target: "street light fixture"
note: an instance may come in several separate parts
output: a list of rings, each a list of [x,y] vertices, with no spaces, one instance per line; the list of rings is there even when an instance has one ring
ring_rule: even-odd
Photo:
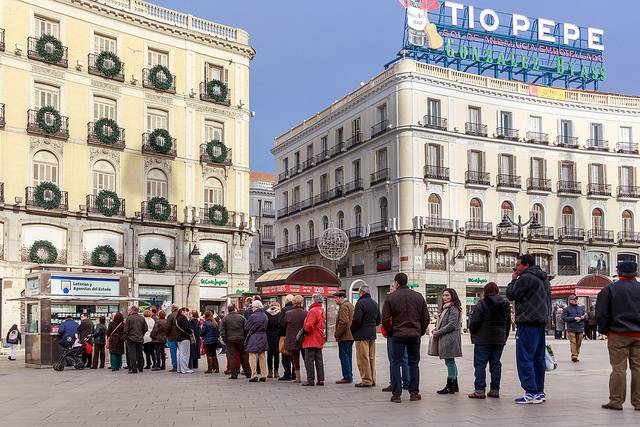
[[[505,214],[502,219],[498,227],[503,229],[510,228],[514,226],[518,228],[518,235],[519,255],[523,254],[522,253],[522,231],[523,227],[529,225],[529,228],[533,230],[541,229],[542,225],[540,224],[535,216],[531,216],[528,221],[522,223],[522,218],[519,214],[517,223],[512,220],[509,216]]]

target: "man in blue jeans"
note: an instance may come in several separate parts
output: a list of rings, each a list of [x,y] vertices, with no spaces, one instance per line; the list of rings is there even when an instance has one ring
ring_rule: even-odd
[[[523,396],[516,398],[514,403],[521,404],[538,404],[547,400],[544,392],[545,370],[546,325],[550,315],[551,304],[550,293],[550,285],[546,273],[536,266],[534,257],[529,254],[518,256],[512,277],[512,281],[508,284],[506,295],[509,300],[515,301],[515,317],[517,326],[516,337],[516,358],[518,373],[521,385],[525,392]]]
[[[418,401],[422,399],[419,393],[419,366],[421,337],[426,334],[430,319],[426,303],[422,295],[408,288],[407,283],[408,279],[405,273],[397,273],[391,286],[393,291],[389,293],[385,301],[382,312],[382,323],[388,337],[392,342],[391,382],[392,388],[391,402],[401,403],[402,386],[401,369],[402,360],[406,350],[408,360],[410,381],[409,386],[410,401]]]
[[[336,381],[336,384],[349,384],[353,382],[352,356],[352,352],[354,340],[351,330],[351,326],[354,312],[354,306],[347,300],[345,291],[339,291],[333,294],[336,304],[340,307],[336,319],[336,324],[334,336],[338,344],[339,355],[342,371],[342,379]]]

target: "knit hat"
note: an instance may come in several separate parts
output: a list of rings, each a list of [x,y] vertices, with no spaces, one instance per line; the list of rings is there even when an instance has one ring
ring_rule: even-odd
[[[632,261],[625,261],[618,263],[617,268],[617,269],[619,276],[629,277],[633,277],[636,276],[638,267],[637,263]]]

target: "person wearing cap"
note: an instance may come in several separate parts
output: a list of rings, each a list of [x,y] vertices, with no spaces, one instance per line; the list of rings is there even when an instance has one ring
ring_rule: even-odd
[[[568,340],[569,338],[571,349],[571,360],[575,363],[579,361],[580,348],[584,337],[585,325],[588,316],[584,308],[578,305],[578,300],[577,295],[573,294],[568,297],[568,306],[563,311],[562,317],[566,325]]]
[[[354,310],[354,314],[351,329],[352,334],[355,341],[357,366],[361,377],[361,382],[355,385],[357,387],[371,387],[375,386],[376,380],[375,357],[376,341],[376,327],[381,324],[381,318],[378,305],[373,299],[370,294],[370,290],[368,286],[364,285],[359,288],[359,298]]]
[[[640,284],[636,279],[638,266],[636,262],[627,261],[617,264],[618,280],[606,286],[598,295],[596,305],[599,332],[607,336],[609,357],[612,370],[609,383],[609,402],[601,406],[605,409],[622,410],[626,395],[627,362],[631,371],[631,402],[636,411],[640,411]]]
[[[347,384],[352,383],[353,379],[352,359],[353,337],[350,327],[352,323],[354,311],[354,306],[347,300],[345,291],[339,291],[333,294],[336,303],[339,307],[338,313],[336,319],[336,323],[334,336],[338,344],[339,356],[342,372],[342,379],[336,381],[336,384]]]

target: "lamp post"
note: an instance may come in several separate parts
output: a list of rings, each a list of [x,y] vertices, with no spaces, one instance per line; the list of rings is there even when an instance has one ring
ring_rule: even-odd
[[[188,266],[189,264],[188,270],[190,273],[191,262],[191,258],[195,256],[200,256],[201,254],[196,244],[195,243],[189,254],[189,261]],[[188,306],[188,300],[190,291],[190,287],[194,279],[199,272],[199,268],[196,268],[196,271],[191,278],[188,284],[187,293],[186,298],[185,305]]]
[[[518,239],[519,255],[522,255],[522,228],[530,224],[529,228],[536,230],[542,228],[542,226],[537,220],[535,216],[531,216],[526,222],[522,223],[522,218],[519,214],[517,223],[512,220],[509,216],[505,214],[502,219],[501,223],[498,224],[498,228],[505,229],[514,226],[518,228]]]

